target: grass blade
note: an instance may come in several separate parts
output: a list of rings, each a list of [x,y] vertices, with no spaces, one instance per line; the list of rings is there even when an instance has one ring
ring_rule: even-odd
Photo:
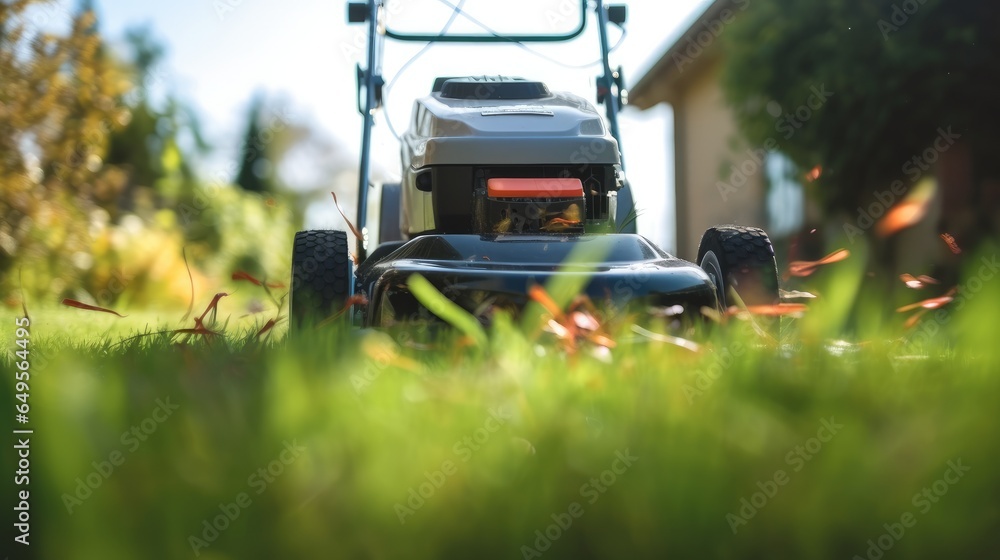
[[[418,274],[414,274],[409,277],[407,284],[416,299],[425,307],[437,316],[472,339],[481,348],[487,345],[487,337],[485,331],[477,319],[446,297],[439,291],[425,278]]]

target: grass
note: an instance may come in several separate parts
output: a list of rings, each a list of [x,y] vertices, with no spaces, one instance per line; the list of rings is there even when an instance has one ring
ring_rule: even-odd
[[[1000,288],[990,281],[944,316],[929,315],[911,331],[888,319],[848,332],[846,307],[856,302],[862,310],[885,304],[862,292],[859,268],[846,264],[835,273],[821,273],[806,287],[822,295],[802,319],[787,322],[783,348],[770,347],[739,322],[703,336],[700,353],[637,336],[622,323],[608,334],[618,344],[608,352],[583,341],[575,349],[500,318],[476,345],[460,332],[323,330],[287,340],[280,326],[266,338],[254,337],[264,319],[232,320],[224,337],[192,338],[186,345],[163,335],[121,340],[134,332],[177,329],[178,316],[134,313],[125,318],[68,309],[33,309],[31,389],[31,536],[36,557],[65,559],[288,558],[754,558],[982,558],[1000,555],[994,531],[1000,521],[1000,479],[994,471],[1000,448],[991,411],[1000,396],[1000,353],[992,339]],[[0,388],[1,407],[9,411],[16,403],[10,377]],[[13,312],[2,315],[5,345],[13,342]],[[959,461],[970,469],[959,478],[945,472]],[[651,331],[669,332],[661,320],[642,321]],[[14,465],[11,445],[3,445],[4,465]],[[880,537],[888,552],[875,554]],[[10,506],[2,519],[12,526]]]

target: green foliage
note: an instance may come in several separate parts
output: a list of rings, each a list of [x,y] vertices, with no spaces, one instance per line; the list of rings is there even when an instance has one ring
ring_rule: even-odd
[[[154,189],[162,194],[161,181],[179,177],[185,180],[188,191],[196,180],[193,168],[193,157],[206,153],[209,148],[202,135],[200,123],[193,110],[168,91],[160,64],[165,48],[155,40],[152,29],[148,27],[130,28],[126,33],[128,66],[131,82],[129,91],[124,100],[130,116],[126,126],[111,135],[106,162],[111,165],[119,166],[127,172],[128,180],[123,198],[127,201],[141,195],[142,191]],[[107,209],[114,214],[118,210],[118,204]],[[154,99],[158,94],[165,97],[159,103]]]
[[[163,216],[184,231],[189,253],[199,268],[215,278],[225,277],[238,270],[275,280],[284,278],[290,269],[290,249],[297,226],[293,213],[286,201],[279,197],[265,198],[230,185],[199,187],[188,196],[180,196],[173,212]]]
[[[45,33],[31,26],[33,10],[42,9],[43,2],[22,1],[0,3],[0,73],[3,77],[0,96],[0,276],[9,281],[18,257],[40,258],[53,257],[64,267],[72,256],[85,250],[90,213],[102,203],[113,199],[120,191],[124,180],[116,170],[103,168],[103,157],[109,136],[128,116],[117,104],[123,92],[121,72],[108,54],[94,28],[94,15],[85,9],[72,16],[69,32],[62,36]]]
[[[147,27],[128,31],[126,60],[118,60],[104,45],[94,18],[84,3],[65,36],[48,33],[36,35],[30,26],[46,3],[26,1],[0,4],[0,108],[0,287],[7,306],[16,307],[21,299],[53,302],[67,296],[100,306],[175,306],[190,301],[190,284],[182,253],[186,247],[195,285],[203,289],[240,270],[265,278],[282,278],[288,268],[288,250],[296,225],[286,197],[281,192],[265,198],[233,188],[227,181],[208,185],[194,174],[194,158],[208,149],[193,111],[171,93],[158,67],[163,51]],[[55,24],[59,10],[44,14]]]
[[[723,34],[727,50],[724,83],[727,95],[749,140],[761,146],[770,138],[805,171],[819,164],[824,168],[814,193],[831,209],[852,212],[856,206],[868,202],[875,187],[883,188],[895,179],[906,179],[902,166],[931,145],[940,128],[952,127],[971,148],[978,179],[998,176],[992,156],[1000,149],[1000,116],[994,106],[1000,95],[1000,84],[992,77],[1000,75],[1000,48],[995,5],[974,0],[880,0],[869,2],[833,1],[810,4],[793,0],[755,0]],[[787,117],[808,104],[814,88],[824,88],[833,94],[821,107],[802,112],[801,127],[790,125]],[[777,118],[771,113],[780,108],[782,116]]]

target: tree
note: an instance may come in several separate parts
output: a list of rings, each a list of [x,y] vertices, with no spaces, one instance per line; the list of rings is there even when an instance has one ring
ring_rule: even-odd
[[[126,51],[121,57],[105,46],[88,0],[82,0],[73,14],[46,0],[0,0],[0,293],[8,294],[22,286],[22,296],[88,298],[105,307],[124,293],[133,302],[164,295],[172,279],[185,275],[189,263],[196,280],[205,269],[224,278],[253,262],[263,276],[277,277],[282,269],[280,246],[294,233],[290,213],[280,201],[266,200],[226,185],[207,185],[196,176],[191,157],[207,149],[192,110],[172,95],[155,70],[163,52],[147,28],[129,30]],[[281,132],[282,123],[267,122],[261,135],[278,154],[294,136],[287,132],[276,142],[264,132]],[[190,262],[182,259],[182,247],[186,247]],[[52,32],[70,22],[69,31]]]
[[[120,186],[119,176],[102,164],[109,136],[126,116],[119,103],[124,90],[119,69],[110,58],[97,31],[93,12],[85,4],[75,14],[65,14],[47,3],[34,0],[0,2],[0,145],[0,277],[9,278],[17,254],[36,252],[38,258],[56,256],[54,268],[71,269],[58,259],[87,249],[88,212],[94,208],[93,199],[113,195]],[[45,23],[60,15],[72,20],[69,31],[62,36],[46,31]]]
[[[130,191],[142,187],[155,188],[159,181],[176,169],[186,181],[192,181],[194,177],[191,161],[195,156],[205,153],[209,148],[202,136],[199,122],[191,108],[169,93],[163,92],[166,99],[156,104],[153,98],[159,90],[166,90],[163,75],[158,69],[164,54],[164,48],[155,38],[150,27],[133,27],[126,31],[128,70],[133,86],[125,100],[130,114],[130,119],[125,127],[111,136],[107,159],[108,163],[120,166],[128,171]],[[181,137],[187,133],[192,141],[184,144]]]
[[[269,156],[267,137],[262,134],[263,130],[261,124],[263,117],[265,105],[263,95],[257,94],[251,103],[247,119],[248,123],[242,146],[239,171],[235,179],[236,184],[248,191],[258,193],[266,193],[275,191],[275,182],[274,165]]]
[[[945,211],[939,228],[955,234],[965,246],[976,245],[987,231],[1000,232],[1000,175],[994,159],[1000,151],[1000,112],[995,109],[1000,96],[1000,12],[994,3],[975,0],[895,0],[804,2],[796,0],[755,0],[724,35],[727,55],[723,85],[747,139],[762,146],[770,139],[804,171],[819,165],[823,170],[812,192],[829,210],[853,215],[897,180],[910,187],[922,176],[937,174]],[[816,91],[830,92],[822,102],[817,102]],[[936,140],[946,134],[947,142]]]

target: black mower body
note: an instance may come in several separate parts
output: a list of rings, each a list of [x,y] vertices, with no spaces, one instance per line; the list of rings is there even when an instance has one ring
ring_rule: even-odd
[[[637,306],[682,307],[685,315],[697,315],[702,307],[718,308],[715,285],[700,267],[669,255],[641,236],[633,234],[561,234],[461,235],[421,235],[385,255],[374,254],[358,270],[358,289],[369,301],[360,317],[364,326],[385,326],[416,319],[426,319],[426,312],[409,290],[407,282],[412,274],[419,273],[450,299],[471,313],[478,314],[501,308],[515,314],[529,302],[529,289],[535,285],[543,286],[555,275],[580,275],[585,277],[586,287],[583,292],[592,302],[619,309]],[[579,254],[599,256],[597,262],[566,260]]]

